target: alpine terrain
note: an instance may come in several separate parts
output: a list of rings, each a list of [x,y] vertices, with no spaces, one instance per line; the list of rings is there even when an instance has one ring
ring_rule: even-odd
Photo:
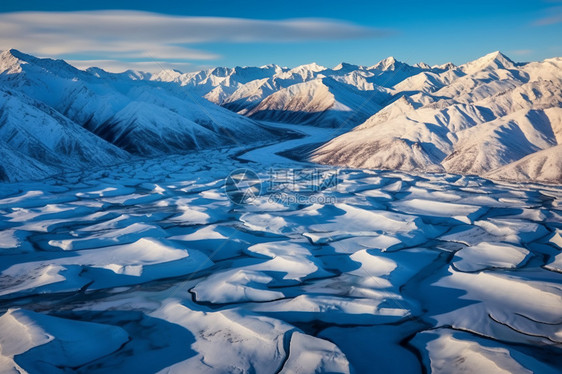
[[[330,69],[314,63],[290,68],[278,66],[215,68],[185,74],[178,71],[111,73],[98,68],[80,70],[60,60],[34,57],[12,49],[0,55],[0,373],[345,373],[560,373],[562,354],[562,58],[518,64],[498,51],[462,65],[407,64],[390,57],[368,67],[343,63]]]

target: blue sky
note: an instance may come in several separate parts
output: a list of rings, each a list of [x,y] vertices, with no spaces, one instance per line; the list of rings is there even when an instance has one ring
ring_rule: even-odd
[[[42,1],[0,2],[0,49],[16,48],[34,55],[63,58],[81,67],[96,65],[115,71],[131,68],[155,71],[162,67],[190,71],[209,66],[263,65],[273,63],[291,67],[313,61],[326,66],[333,66],[342,61],[370,66],[388,55],[409,63],[423,61],[432,65],[450,61],[460,64],[499,49],[516,61],[538,60],[562,55],[562,0],[460,1],[304,1],[287,0],[278,2],[258,1],[110,1]]]

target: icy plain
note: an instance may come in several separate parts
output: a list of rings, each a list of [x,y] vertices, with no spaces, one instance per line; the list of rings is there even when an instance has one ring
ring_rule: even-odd
[[[444,174],[420,174],[340,168],[337,186],[317,193],[314,203],[286,204],[271,200],[267,193],[243,205],[235,205],[225,196],[224,179],[233,169],[250,168],[266,182],[270,168],[285,169],[311,167],[272,153],[329,138],[334,130],[292,126],[307,137],[260,147],[223,149],[131,162],[94,172],[76,172],[40,182],[0,184],[0,372],[61,373],[75,372],[172,373],[371,373],[473,372],[558,373],[562,364],[562,188],[552,185],[497,183],[476,177]]]

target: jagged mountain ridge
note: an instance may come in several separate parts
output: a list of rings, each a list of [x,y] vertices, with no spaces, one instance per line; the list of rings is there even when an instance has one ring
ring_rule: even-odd
[[[337,126],[353,127],[359,124],[386,104],[395,93],[393,86],[414,75],[424,72],[438,73],[455,68],[453,64],[436,67],[421,63],[412,66],[389,57],[370,67],[342,63],[333,68],[327,68],[314,63],[306,64],[290,69],[274,65],[268,65],[257,68],[240,67],[232,68],[216,68],[193,73],[182,74],[175,71],[165,71],[150,78],[152,80],[173,82],[189,88],[195,93],[229,109],[256,119],[290,123],[309,124],[313,123],[324,127]]]
[[[460,66],[449,63],[431,67],[423,62],[410,66],[391,57],[369,67],[342,63],[331,69],[313,63],[289,69],[275,65],[255,67],[217,68],[186,74],[176,71],[163,71],[157,74],[129,71],[117,74],[94,68],[81,71],[60,60],[42,59],[11,50],[2,53],[0,60],[0,84],[3,112],[14,112],[6,102],[9,94],[11,103],[21,100],[27,104],[14,105],[24,112],[35,110],[21,108],[44,106],[52,110],[40,110],[42,116],[56,114],[48,121],[86,131],[113,153],[109,158],[81,157],[99,165],[123,160],[135,156],[150,156],[273,138],[274,134],[251,119],[312,125],[354,128],[311,153],[311,161],[356,167],[463,173],[558,182],[553,177],[527,169],[540,162],[527,162],[516,167],[514,163],[559,145],[561,141],[561,58],[529,63],[516,63],[498,51]],[[52,173],[54,165],[82,165],[79,143],[98,144],[71,131],[75,139],[60,141],[67,147],[31,146],[41,139],[28,142],[28,148],[45,149],[43,160],[24,146],[20,149],[6,142],[8,130],[4,130],[1,146],[5,155],[12,153],[22,164],[34,159],[33,173],[13,177],[19,179]],[[542,152],[543,165],[558,165],[556,152]],[[11,124],[10,131],[25,131]],[[511,171],[496,174],[499,169]],[[0,119],[6,123],[6,114]],[[66,150],[54,157],[59,150]]]
[[[424,72],[406,79],[393,87],[400,92],[398,99],[352,130],[334,139],[313,152],[311,159],[316,162],[365,168],[397,169],[411,171],[437,171],[464,174],[486,175],[491,177],[561,183],[560,172],[562,165],[556,151],[562,143],[562,58],[548,59],[542,62],[518,64],[499,52],[494,52],[474,61],[440,73]],[[550,165],[551,171],[543,165]]]
[[[0,145],[8,155],[10,149],[16,149],[13,157],[33,162],[34,166],[29,173],[15,169],[1,172],[3,180],[17,180],[43,177],[58,171],[105,165],[121,162],[132,157],[144,157],[175,153],[181,153],[191,150],[229,145],[244,144],[275,137],[277,133],[252,120],[227,110],[191,93],[177,84],[149,80],[150,74],[131,72],[119,74],[107,73],[100,69],[79,70],[61,60],[41,59],[13,50],[0,53],[0,132],[2,136]],[[48,136],[41,132],[48,128],[50,132]]]

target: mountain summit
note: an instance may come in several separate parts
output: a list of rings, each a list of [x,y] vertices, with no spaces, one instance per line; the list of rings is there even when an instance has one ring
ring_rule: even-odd
[[[474,73],[481,70],[506,69],[513,69],[515,66],[514,62],[502,53],[499,51],[495,51],[475,60],[462,65],[460,67],[465,73],[470,74]]]
[[[389,70],[396,70],[397,66],[403,64],[395,59],[395,58],[391,56],[382,60],[376,64],[370,67],[369,69],[380,70],[386,71]]]

